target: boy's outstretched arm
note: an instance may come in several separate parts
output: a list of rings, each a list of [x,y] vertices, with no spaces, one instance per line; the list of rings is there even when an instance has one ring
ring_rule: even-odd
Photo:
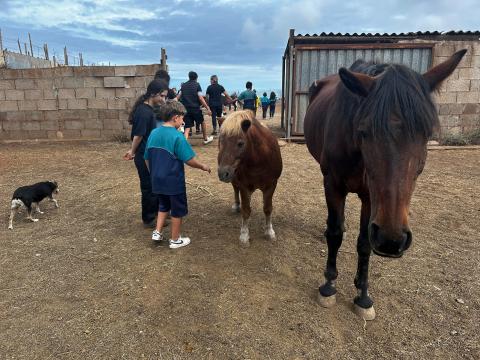
[[[200,169],[209,173],[211,173],[211,168],[207,165],[198,162],[194,157],[186,162],[186,164],[194,168]]]

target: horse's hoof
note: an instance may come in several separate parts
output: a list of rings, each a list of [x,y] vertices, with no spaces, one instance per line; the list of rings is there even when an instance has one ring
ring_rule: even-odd
[[[275,230],[266,230],[264,234],[266,238],[267,238],[272,241],[276,241],[276,235],[274,231]]]
[[[247,248],[251,245],[250,244],[249,240],[246,241],[240,240],[240,246],[243,248]]]
[[[374,320],[376,316],[375,310],[373,306],[372,306],[369,308],[363,308],[359,306],[356,304],[354,304],[354,311],[356,315],[365,320],[370,321]]]
[[[13,230],[13,226],[9,226],[8,228],[9,230]]]
[[[231,208],[232,212],[237,213],[239,213],[241,211],[241,207],[240,204],[233,204]]]
[[[318,294],[318,301],[321,306],[325,308],[329,308],[334,306],[335,304],[336,306],[336,296],[335,294],[327,297],[321,295],[319,291]]]

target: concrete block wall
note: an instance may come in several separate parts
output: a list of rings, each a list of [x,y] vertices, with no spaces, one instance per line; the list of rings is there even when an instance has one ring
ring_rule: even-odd
[[[84,67],[64,67],[37,69],[0,69],[0,140],[45,139],[108,139],[120,134],[129,134],[130,128],[127,120],[130,109],[138,96],[143,93],[160,65],[151,65]]]
[[[455,52],[462,49],[467,49],[467,52],[457,68],[447,80],[443,83],[435,97],[438,108],[442,133],[466,133],[480,129],[480,41],[443,41],[436,43],[433,52],[433,67],[446,60]]]

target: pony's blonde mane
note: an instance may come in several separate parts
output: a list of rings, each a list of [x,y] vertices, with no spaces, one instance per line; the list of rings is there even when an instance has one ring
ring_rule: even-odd
[[[226,118],[221,127],[221,134],[228,136],[236,136],[240,135],[242,131],[241,124],[243,120],[249,120],[253,122],[254,116],[253,118],[253,113],[249,110],[240,110],[242,111],[237,111],[229,114]]]

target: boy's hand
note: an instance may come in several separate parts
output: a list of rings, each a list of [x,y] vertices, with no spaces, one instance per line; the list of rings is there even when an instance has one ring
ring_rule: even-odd
[[[210,173],[211,173],[211,168],[207,165],[202,165],[202,170],[207,172]]]
[[[135,156],[135,154],[133,154],[131,149],[127,151],[123,157],[124,160],[133,160]]]

